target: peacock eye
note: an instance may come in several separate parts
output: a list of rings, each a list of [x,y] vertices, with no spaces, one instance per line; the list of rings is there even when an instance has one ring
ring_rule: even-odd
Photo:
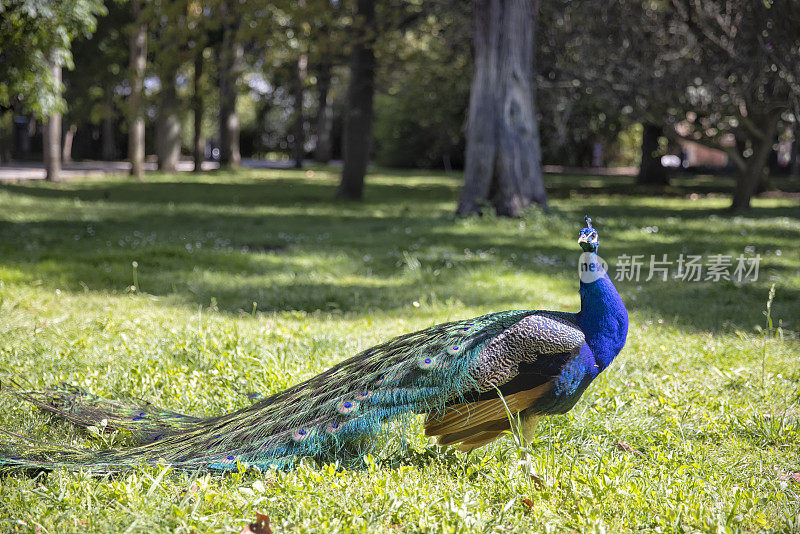
[[[597,236],[596,232],[593,232],[591,235],[592,238],[596,238]]]

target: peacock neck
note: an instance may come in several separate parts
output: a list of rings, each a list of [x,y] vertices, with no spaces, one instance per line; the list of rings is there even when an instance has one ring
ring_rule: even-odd
[[[627,336],[628,318],[627,311],[614,285],[598,260],[595,252],[581,255],[582,274],[580,286],[581,310],[577,316],[577,321],[583,332],[588,346],[592,351],[599,372],[606,368],[623,348]],[[594,263],[593,276],[585,276],[586,268]]]

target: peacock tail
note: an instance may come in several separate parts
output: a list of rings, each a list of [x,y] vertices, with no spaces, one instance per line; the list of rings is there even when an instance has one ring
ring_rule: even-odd
[[[194,428],[201,418],[162,408],[143,400],[112,400],[97,396],[79,387],[63,383],[57,387],[41,391],[22,391],[17,384],[12,384],[11,389],[15,395],[44,411],[49,412],[77,426],[84,428],[101,426],[108,431],[116,430],[129,431],[135,442],[144,443],[152,442],[162,436],[176,433]]]
[[[504,311],[471,319],[436,325],[374,346],[302,383],[262,399],[245,408],[217,417],[196,417],[157,407],[144,401],[112,401],[68,385],[42,391],[15,391],[19,397],[80,427],[97,426],[129,432],[137,442],[134,446],[104,450],[89,450],[49,446],[0,430],[7,438],[0,441],[0,470],[88,466],[97,472],[115,471],[143,464],[167,463],[177,469],[219,471],[238,469],[241,464],[261,468],[290,468],[306,456],[325,462],[357,463],[374,446],[375,438],[391,421],[424,413],[426,435],[435,436],[442,445],[455,444],[468,451],[492,441],[510,428],[515,417],[528,421],[545,414],[566,412],[578,399],[587,386],[622,348],[627,330],[627,316],[614,287],[606,275],[597,283],[581,284],[582,312],[577,314],[528,310]]]

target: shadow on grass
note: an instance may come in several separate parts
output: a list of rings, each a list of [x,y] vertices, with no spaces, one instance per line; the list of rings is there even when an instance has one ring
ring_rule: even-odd
[[[631,178],[555,177],[550,191],[556,196],[581,195],[585,200],[557,201],[552,215],[533,214],[522,231],[517,220],[459,221],[451,215],[459,182],[440,177],[428,184],[403,182],[420,178],[381,179],[369,184],[365,204],[335,201],[335,182],[327,178],[310,179],[301,175],[266,179],[240,177],[177,181],[169,179],[146,183],[104,180],[62,184],[15,184],[0,187],[7,197],[1,204],[8,221],[0,223],[0,268],[21,281],[77,291],[123,292],[135,282],[148,294],[175,296],[186,303],[208,305],[213,301],[222,312],[251,312],[254,302],[260,311],[353,312],[402,309],[415,300],[448,301],[492,311],[525,298],[533,308],[541,304],[537,298],[537,280],[549,279],[559,293],[577,282],[574,271],[579,251],[572,238],[586,209],[604,225],[604,256],[667,254],[675,259],[682,252],[735,254],[747,246],[784,248],[787,255],[796,252],[800,234],[797,226],[750,225],[742,238],[742,222],[797,216],[797,207],[779,203],[734,215],[693,201],[661,203],[658,196],[620,196],[625,187],[630,189]],[[761,312],[770,277],[789,278],[797,267],[789,262],[770,261],[762,269],[767,274],[756,283],[742,286],[727,283],[619,283],[630,310],[652,317],[663,317],[682,327],[710,331],[751,327],[762,322]],[[800,295],[797,287],[780,287],[775,302],[775,317],[797,317]],[[673,221],[670,231],[648,237],[630,230]],[[509,281],[535,284],[525,288],[509,285]],[[696,187],[712,187],[704,179]],[[693,189],[680,186],[683,195]]]

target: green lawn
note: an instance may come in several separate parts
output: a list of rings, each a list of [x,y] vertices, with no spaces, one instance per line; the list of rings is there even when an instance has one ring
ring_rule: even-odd
[[[588,212],[601,235],[601,253],[614,267],[620,254],[669,256],[761,254],[759,278],[753,283],[643,280],[617,283],[632,317],[627,347],[570,413],[541,423],[531,454],[535,477],[519,465],[524,453],[509,436],[468,456],[427,443],[418,424],[407,428],[408,448],[392,433],[362,471],[338,471],[331,466],[308,465],[292,471],[195,477],[154,467],[106,478],[66,471],[0,477],[0,532],[238,532],[261,511],[269,515],[276,530],[319,532],[738,531],[800,531],[800,414],[800,200],[791,194],[755,200],[752,212],[731,216],[717,178],[683,179],[658,195],[632,187],[630,178],[548,177],[553,209],[546,216],[534,210],[522,220],[453,218],[460,178],[432,173],[382,173],[370,176],[363,205],[333,201],[337,174],[318,168],[315,172],[257,171],[189,176],[148,176],[144,183],[120,179],[0,185],[0,381],[13,378],[35,389],[65,381],[107,396],[137,396],[180,411],[208,415],[246,406],[249,392],[271,393],[298,382],[377,342],[436,323],[505,309],[538,308],[578,311],[576,234]],[[85,447],[126,442],[123,435],[92,437],[0,393],[1,427],[46,441]],[[782,331],[764,331],[766,300],[772,283],[776,289],[770,317]]]

